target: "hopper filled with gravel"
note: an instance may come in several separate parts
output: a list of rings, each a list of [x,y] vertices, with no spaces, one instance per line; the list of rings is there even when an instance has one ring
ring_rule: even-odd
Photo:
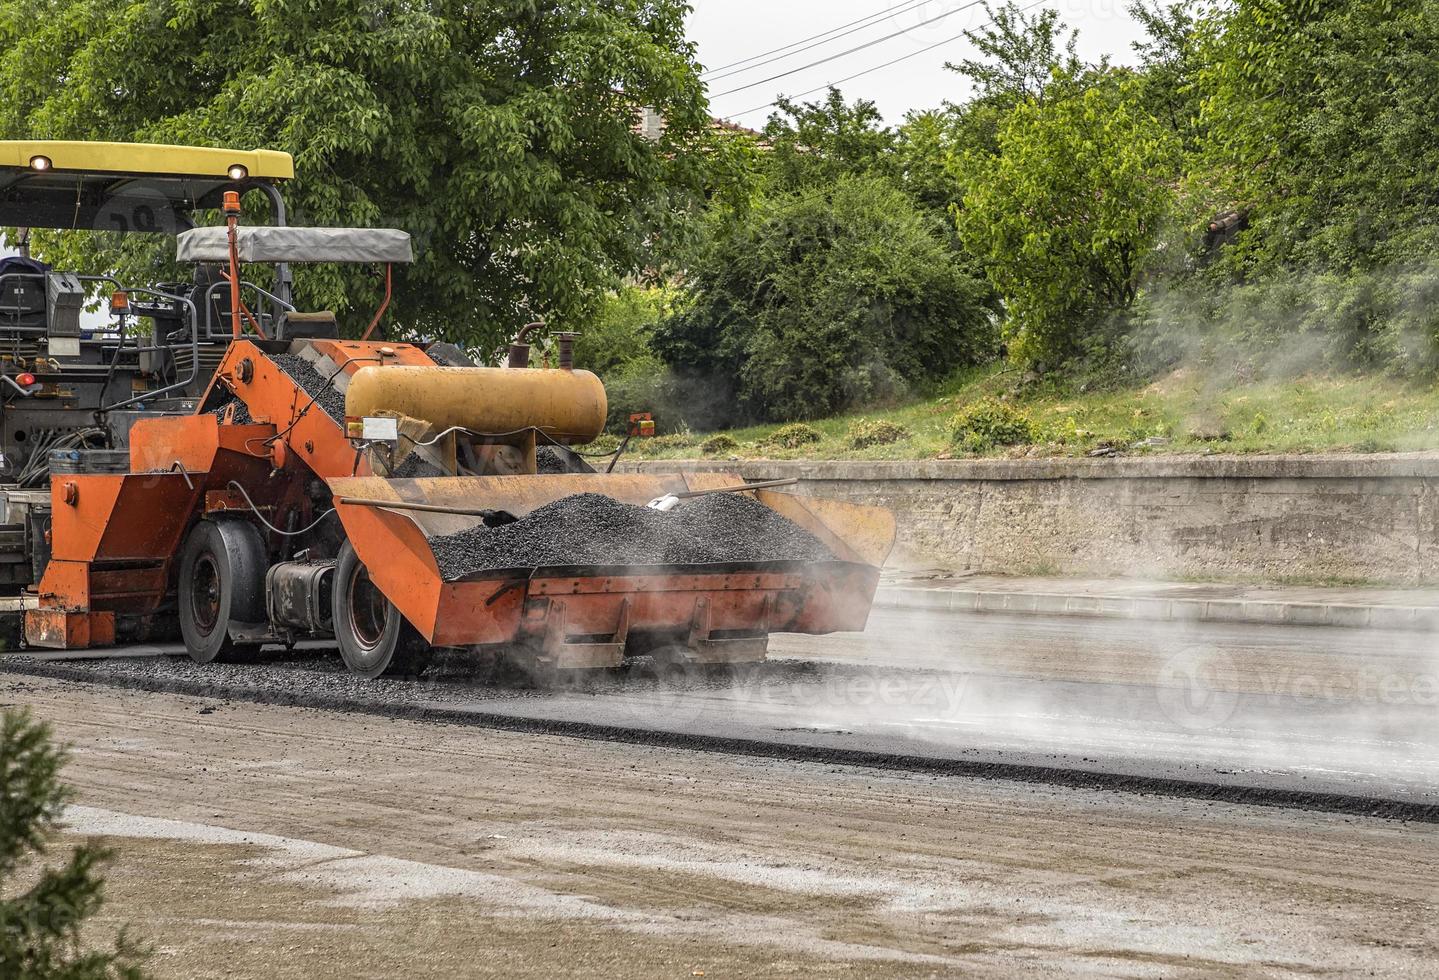
[[[667,513],[593,493],[569,496],[536,509],[520,520],[495,526],[481,525],[460,533],[432,539],[431,544],[444,580],[453,581],[487,571],[555,566],[605,566],[681,565],[834,560],[834,553],[809,532],[748,495],[715,493],[689,500]]]
[[[763,659],[770,633],[823,634],[863,630],[896,529],[893,515],[882,508],[747,485],[737,474],[553,473],[528,475],[430,478],[353,477],[329,480],[344,532],[371,580],[424,641],[432,646],[490,649],[565,670],[611,667],[638,656],[682,657],[705,663],[752,663]]]

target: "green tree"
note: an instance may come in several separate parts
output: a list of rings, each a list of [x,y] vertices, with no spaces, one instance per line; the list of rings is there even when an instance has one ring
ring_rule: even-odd
[[[986,25],[978,30],[965,32],[965,37],[979,51],[980,57],[947,63],[946,67],[971,80],[975,87],[975,101],[1008,107],[1025,101],[1041,101],[1056,75],[1072,77],[1078,75],[1083,67],[1076,53],[1077,32],[1068,29],[1055,10],[1047,8],[1031,15],[1014,0],[1006,0],[1003,6],[996,8],[985,2]]]
[[[964,33],[980,56],[946,64],[947,68],[967,79],[974,92],[961,104],[946,104],[952,144],[967,154],[999,152],[999,132],[1013,110],[1024,103],[1043,104],[1058,81],[1061,94],[1071,92],[1077,84],[1087,84],[1102,78],[1107,71],[1107,59],[1092,67],[1081,62],[1076,52],[1077,32],[1069,28],[1054,9],[1044,9],[1032,14],[1013,0],[1008,0],[999,8],[985,2],[986,26]],[[962,183],[966,171],[951,166],[951,173]]]
[[[769,149],[762,160],[770,191],[790,191],[831,183],[844,176],[871,172],[881,168],[894,145],[894,133],[886,127],[875,103],[863,100],[848,104],[838,89],[830,88],[824,101],[801,103],[781,98],[763,130]]]
[[[810,419],[901,394],[911,385],[942,378],[957,367],[991,356],[995,341],[989,289],[951,247],[942,221],[880,175],[845,177],[830,185],[765,199],[745,222],[718,222],[706,244],[691,261],[678,311],[658,325],[652,346],[682,376],[689,419],[702,427],[743,421]]]
[[[59,780],[65,756],[52,745],[49,728],[34,721],[26,711],[6,710],[0,714],[0,976],[16,980],[142,980],[139,954],[122,936],[113,950],[83,950],[80,929],[103,903],[103,883],[99,872],[112,856],[108,850],[91,842],[78,846],[61,865],[39,867],[27,888],[13,884],[35,857],[43,857],[54,842],[70,791]]]
[[[1202,139],[1199,123],[1201,101],[1198,80],[1201,69],[1201,37],[1195,0],[1180,0],[1166,5],[1158,0],[1136,0],[1127,10],[1145,29],[1147,37],[1132,44],[1139,59],[1140,68],[1136,75],[1137,97],[1150,113],[1168,125],[1182,141],[1186,152],[1198,149]]]
[[[982,259],[991,282],[1005,302],[1011,354],[1024,361],[1053,363],[1082,352],[1088,332],[1110,315],[1128,309],[1137,296],[1145,263],[1171,205],[1177,162],[1176,139],[1164,126],[1129,99],[1120,79],[1110,72],[1104,84],[1083,85],[1071,79],[1044,100],[1020,103],[998,133],[998,155],[970,152],[962,164],[969,190],[958,218],[961,237]]]
[[[1439,90],[1439,3],[1434,0],[1240,0],[1201,22],[1202,70],[1198,73],[1207,138],[1202,177],[1234,204],[1252,209],[1252,228],[1234,254],[1233,268],[1247,276],[1266,276],[1294,269],[1347,271],[1411,263],[1439,252],[1439,206],[1434,175],[1439,169],[1439,139],[1432,124]]]
[[[654,259],[652,246],[672,240],[687,208],[707,186],[707,105],[684,22],[690,6],[681,0],[500,0],[479,5],[449,0],[418,4],[389,0],[266,0],[249,4],[210,0],[0,0],[0,133],[7,137],[98,139],[275,148],[295,154],[297,178],[288,189],[296,224],[395,225],[415,235],[420,258],[400,283],[393,316],[401,326],[472,346],[495,346],[505,333],[536,314],[571,323],[590,313],[605,290]],[[297,274],[297,292],[312,307],[371,309],[379,298],[380,284],[352,271],[318,268]],[[111,250],[83,257],[143,274],[163,264],[156,244],[140,255]],[[657,142],[632,131],[640,107],[657,109],[667,124]]]

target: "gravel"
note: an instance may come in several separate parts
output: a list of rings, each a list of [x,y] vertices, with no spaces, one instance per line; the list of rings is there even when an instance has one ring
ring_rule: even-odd
[[[343,425],[345,418],[345,396],[340,392],[304,358],[290,354],[281,354],[270,357],[302,390],[315,399],[316,407],[320,408],[338,424]],[[306,404],[302,402],[299,406],[302,410]]]
[[[517,522],[493,527],[483,525],[459,534],[433,539],[432,547],[445,580],[452,581],[485,571],[563,565],[681,565],[710,563],[832,560],[835,556],[811,534],[753,498],[729,492],[690,499],[669,513],[624,503],[599,494],[577,494],[541,507]]]
[[[232,405],[236,406],[231,424],[240,425],[250,424],[253,420],[247,405],[232,393],[226,400],[208,413],[223,421],[226,410]]]
[[[390,474],[390,479],[411,479],[435,477],[442,477],[448,475],[444,470],[425,459],[417,453],[411,453]]]
[[[537,473],[544,475],[550,475],[572,473],[591,473],[598,472],[584,458],[567,449],[549,445],[537,447]]]

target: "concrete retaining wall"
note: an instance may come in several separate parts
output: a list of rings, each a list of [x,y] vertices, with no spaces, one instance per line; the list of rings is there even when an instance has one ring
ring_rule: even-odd
[[[989,573],[1323,582],[1337,580],[1381,584],[1410,585],[1439,583],[1439,454],[1362,456],[1162,457],[1127,459],[882,462],[638,462],[623,467],[638,472],[733,471],[750,480],[801,478],[801,492],[886,506],[900,519],[898,560]]]

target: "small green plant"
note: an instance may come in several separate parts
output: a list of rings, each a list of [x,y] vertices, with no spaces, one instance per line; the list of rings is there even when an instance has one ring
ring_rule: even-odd
[[[735,452],[739,447],[739,443],[732,436],[721,433],[707,439],[700,445],[701,451],[708,455],[717,455]]]
[[[633,454],[645,456],[657,455],[666,451],[691,449],[698,445],[698,439],[691,433],[675,433],[648,438],[638,438],[631,440],[629,452]]]
[[[72,792],[59,778],[66,755],[53,745],[50,729],[23,710],[0,711],[0,976],[17,980],[142,980],[142,952],[130,942],[123,931],[112,948],[85,948],[81,936],[82,926],[103,904],[102,868],[113,858],[113,851],[95,842],[82,843],[57,863],[43,862],[59,833],[64,811]],[[31,883],[14,887],[17,878]]]
[[[864,449],[876,446],[891,445],[909,437],[911,433],[905,426],[883,419],[876,420],[862,419],[856,421],[850,426],[847,437],[849,445],[855,449]]]
[[[1027,415],[1011,406],[993,399],[984,399],[965,407],[951,419],[951,438],[956,447],[965,452],[977,454],[988,452],[996,448],[1033,442],[1036,437],[1035,425]]]
[[[793,423],[783,426],[776,430],[765,440],[765,444],[789,450],[798,449],[808,445],[820,442],[822,438],[821,433],[812,427],[804,423]]]

